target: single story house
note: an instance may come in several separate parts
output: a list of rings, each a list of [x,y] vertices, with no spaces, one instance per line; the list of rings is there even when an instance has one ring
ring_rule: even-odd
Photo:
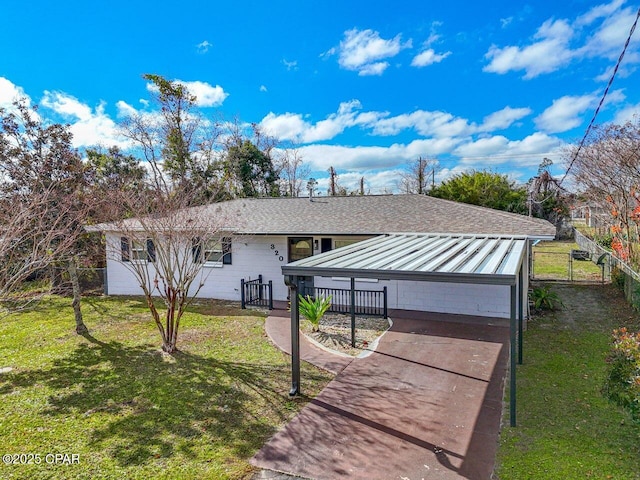
[[[271,280],[273,300],[286,301],[290,291],[284,281],[282,267],[293,262],[341,248],[336,255],[355,243],[381,236],[393,236],[393,254],[396,259],[406,254],[408,259],[418,244],[422,252],[432,252],[428,258],[421,257],[430,269],[436,268],[446,272],[472,272],[471,268],[503,268],[517,240],[525,245],[523,257],[528,258],[532,240],[552,240],[556,233],[554,225],[544,220],[422,195],[374,195],[367,196],[280,198],[244,198],[188,209],[187,214],[196,218],[225,219],[217,240],[193,248],[193,261],[202,264],[202,286],[198,297],[241,301],[241,281],[254,280],[261,276],[263,284]],[[355,289],[387,291],[388,308],[506,318],[510,317],[510,289],[504,285],[482,282],[474,283],[474,276],[468,273],[461,282],[416,281],[404,278],[393,279],[355,278]],[[125,263],[130,259],[147,259],[153,269],[153,245],[127,238],[119,223],[94,225],[87,229],[104,233],[107,247],[107,276],[105,290],[109,295],[134,295],[142,293],[139,284]],[[327,288],[350,289],[350,278],[329,275],[298,276],[303,288]],[[523,283],[519,288],[526,302],[529,261],[522,261]],[[378,246],[376,251],[377,259],[385,259]]]

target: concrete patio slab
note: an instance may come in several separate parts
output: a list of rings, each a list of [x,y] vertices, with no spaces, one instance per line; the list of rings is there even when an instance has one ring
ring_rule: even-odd
[[[382,338],[375,353],[368,357],[354,360],[283,429],[274,436],[251,460],[258,467],[298,476],[322,480],[343,479],[490,479],[494,467],[502,410],[502,397],[508,357],[509,329],[499,320],[492,322],[485,318],[423,314],[413,318],[393,318],[394,326]]]

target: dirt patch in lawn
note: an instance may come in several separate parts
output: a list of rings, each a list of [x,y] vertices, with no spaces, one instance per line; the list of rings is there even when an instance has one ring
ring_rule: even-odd
[[[541,312],[533,312],[532,321],[536,321],[541,328],[555,328],[572,329],[576,328],[600,331],[604,329],[635,325],[638,314],[626,301],[622,293],[614,286],[610,284],[604,285],[559,284],[547,283],[551,289],[557,293],[562,303],[560,307],[553,311]]]
[[[355,348],[351,344],[351,319],[350,315],[333,314],[325,314],[320,322],[320,331],[316,332],[312,332],[312,325],[307,321],[301,318],[301,330],[307,337],[327,348],[333,350],[352,356],[359,356],[364,350],[369,350],[376,340],[390,327],[389,320],[378,317],[357,316],[356,321]]]

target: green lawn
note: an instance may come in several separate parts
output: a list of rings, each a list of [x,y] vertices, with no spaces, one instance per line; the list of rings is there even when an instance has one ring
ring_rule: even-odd
[[[264,318],[253,312],[217,303],[203,303],[185,316],[179,340],[179,353],[170,358],[160,352],[160,337],[140,298],[84,298],[85,321],[91,333],[86,338],[75,334],[70,299],[54,298],[43,301],[36,310],[0,319],[0,368],[11,367],[12,371],[0,374],[0,432],[2,454],[39,454],[42,462],[38,465],[0,465],[0,478],[131,478],[135,479],[162,478],[200,479],[249,478],[253,470],[247,461],[279,427],[285,423],[307,402],[309,398],[289,399],[290,359],[271,345],[264,332]],[[312,397],[331,379],[329,374],[303,363],[304,392]],[[45,454],[79,454],[79,465],[47,465]]]
[[[578,260],[572,260],[570,265],[570,253],[572,249],[579,250],[580,248],[574,241],[553,241],[549,242],[539,242],[533,249],[533,264],[534,278],[546,280],[569,280],[569,268],[572,269],[573,280],[579,280],[600,281],[602,277],[602,273],[601,268],[592,261]]]
[[[615,328],[625,326],[634,331],[640,330],[640,317],[624,300],[621,294],[611,285],[555,285],[551,288],[560,295],[565,308],[532,319],[524,336],[524,364],[517,367],[517,427],[503,427],[496,471],[501,480],[534,479],[640,479],[640,425],[633,423],[626,412],[604,399],[600,392],[607,369],[605,358],[611,343],[611,331]]]

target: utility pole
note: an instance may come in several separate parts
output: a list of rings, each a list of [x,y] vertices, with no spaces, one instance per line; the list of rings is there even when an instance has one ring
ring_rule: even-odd
[[[336,195],[336,178],[337,176],[335,170],[333,166],[329,167],[330,178],[329,193],[332,197]]]
[[[360,180],[360,195],[364,195],[364,175]]]
[[[420,155],[419,159],[418,172],[418,194],[424,194],[425,178],[425,171],[424,173],[425,165],[425,161]]]

